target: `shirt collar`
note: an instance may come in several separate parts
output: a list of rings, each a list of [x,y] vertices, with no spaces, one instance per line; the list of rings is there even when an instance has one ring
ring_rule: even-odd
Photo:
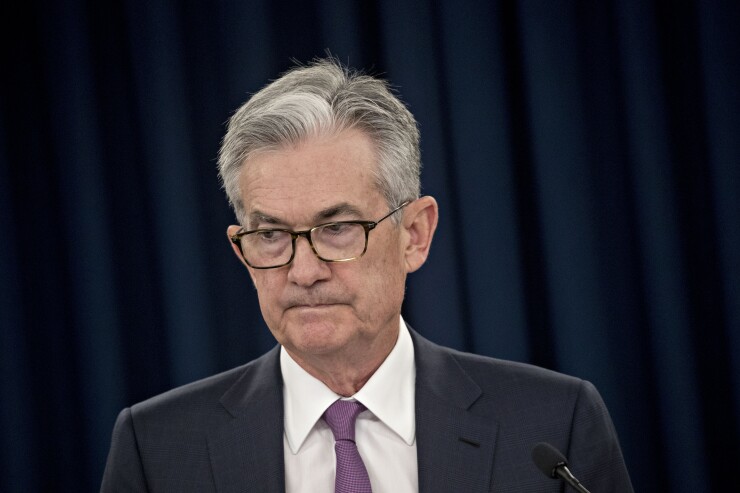
[[[415,439],[415,411],[414,407],[415,391],[415,379],[414,350],[410,335],[402,317],[399,324],[399,335],[396,343],[386,359],[360,390],[352,398],[359,401],[380,420],[403,439],[408,445],[412,445]],[[329,405],[340,397],[319,380],[309,374],[295,362],[285,350],[281,348],[280,359],[283,382],[283,390],[285,417],[285,433],[290,449],[294,455],[298,452],[308,435]]]

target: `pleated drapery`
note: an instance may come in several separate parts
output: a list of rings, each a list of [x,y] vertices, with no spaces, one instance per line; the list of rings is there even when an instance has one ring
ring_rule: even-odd
[[[438,198],[441,218],[428,263],[410,278],[403,314],[411,326],[435,342],[486,355],[531,362],[590,380],[599,388],[612,414],[636,490],[682,492],[715,491],[735,483],[740,425],[740,63],[740,7],[737,2],[433,1],[429,0],[204,2],[167,0],[94,2],[70,1],[18,4],[4,14],[0,103],[0,470],[0,491],[98,491],[116,413],[123,407],[173,387],[243,363],[275,344],[261,317],[251,280],[231,251],[224,231],[234,220],[216,176],[216,156],[227,118],[249,95],[292,65],[330,52],[348,64],[388,78],[419,120],[422,138],[423,192]]]

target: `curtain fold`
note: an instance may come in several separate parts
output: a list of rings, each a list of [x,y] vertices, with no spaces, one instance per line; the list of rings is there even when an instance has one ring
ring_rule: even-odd
[[[590,380],[600,390],[612,414],[636,489],[679,492],[713,491],[736,482],[732,475],[740,457],[740,38],[740,6],[735,2],[433,1],[429,0],[196,2],[171,0],[88,2],[75,1],[20,4],[3,19],[20,30],[3,48],[0,105],[0,469],[0,491],[95,491],[99,486],[116,414],[124,407],[178,385],[245,363],[276,344],[261,318],[251,280],[230,249],[224,230],[235,221],[217,177],[216,158],[226,121],[244,100],[294,63],[330,53],[353,66],[388,78],[419,121],[422,139],[422,191],[440,201],[440,222],[427,265],[410,276],[403,315],[414,328],[436,342],[490,356],[530,362]]]

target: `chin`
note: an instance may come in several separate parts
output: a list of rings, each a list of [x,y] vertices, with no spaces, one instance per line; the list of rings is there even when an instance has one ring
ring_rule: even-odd
[[[323,319],[297,321],[288,324],[283,332],[284,338],[287,345],[302,353],[319,354],[331,352],[342,346],[346,339],[349,330],[340,326],[334,321]]]

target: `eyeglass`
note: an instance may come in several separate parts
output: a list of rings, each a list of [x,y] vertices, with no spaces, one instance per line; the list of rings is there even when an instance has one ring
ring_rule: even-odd
[[[243,258],[248,265],[256,269],[268,269],[281,267],[291,263],[295,255],[296,240],[301,236],[306,238],[314,254],[321,260],[327,262],[344,262],[358,259],[364,255],[367,249],[369,233],[380,223],[413,201],[407,200],[384,216],[376,221],[366,221],[360,220],[331,222],[318,225],[310,229],[301,231],[293,231],[285,229],[259,229],[247,231],[241,230],[229,238],[238,246]]]

